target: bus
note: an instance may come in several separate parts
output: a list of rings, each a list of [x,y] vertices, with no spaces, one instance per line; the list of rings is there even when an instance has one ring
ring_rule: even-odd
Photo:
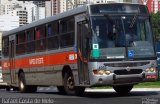
[[[101,86],[111,86],[118,93],[129,93],[135,84],[142,82],[153,81],[157,81],[156,59],[156,55],[154,47],[154,40],[151,27],[149,13],[147,8],[145,5],[124,3],[110,3],[106,4],[87,4],[65,12],[43,19],[34,22],[12,30],[4,33],[2,37],[2,67],[3,79],[10,87],[17,88],[22,92],[35,92],[38,86],[56,86],[59,92],[71,95],[76,95],[83,94],[86,87]]]
[[[0,89],[5,89],[10,88],[6,85],[8,84],[4,82],[3,79],[2,74],[2,70],[1,57],[1,49],[0,51]]]

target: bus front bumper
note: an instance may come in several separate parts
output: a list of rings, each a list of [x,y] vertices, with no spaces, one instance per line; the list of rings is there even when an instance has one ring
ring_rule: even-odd
[[[156,72],[150,73],[144,73],[146,72],[139,74],[122,75],[117,75],[113,73],[112,73],[109,75],[94,75],[94,78],[93,76],[91,82],[90,80],[91,84],[92,85],[111,85],[109,86],[117,85],[132,84],[136,84],[142,82],[146,82],[155,81],[157,80],[157,76],[158,76]]]

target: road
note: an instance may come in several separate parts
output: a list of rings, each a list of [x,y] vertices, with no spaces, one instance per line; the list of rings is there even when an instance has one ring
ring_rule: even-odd
[[[21,93],[17,91],[10,91],[8,92],[3,89],[0,90],[0,103],[20,103],[35,104],[39,103],[54,104],[160,104],[160,88],[150,89],[138,89],[134,88],[130,94],[124,96],[117,94],[114,90],[110,89],[104,90],[105,89],[97,90],[87,89],[84,95],[82,96],[76,96],[60,95],[55,87],[42,87],[37,89],[39,90],[35,93]]]

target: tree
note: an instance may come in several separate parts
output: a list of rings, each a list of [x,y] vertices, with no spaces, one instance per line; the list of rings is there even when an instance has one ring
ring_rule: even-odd
[[[151,18],[152,25],[153,33],[155,37],[156,41],[160,41],[160,12],[159,11],[156,13],[152,13],[150,14]]]

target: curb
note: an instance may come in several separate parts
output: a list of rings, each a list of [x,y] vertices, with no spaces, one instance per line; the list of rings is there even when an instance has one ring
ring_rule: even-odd
[[[114,89],[92,89],[88,88],[84,91],[89,92],[115,92]],[[160,91],[160,88],[134,88],[130,91],[147,91],[145,92],[154,91]]]

